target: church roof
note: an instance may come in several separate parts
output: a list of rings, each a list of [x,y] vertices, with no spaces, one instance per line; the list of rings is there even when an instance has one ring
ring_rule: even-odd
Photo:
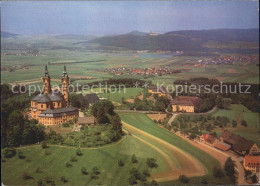
[[[91,103],[95,103],[99,101],[99,96],[98,98],[97,94],[93,93],[91,94],[87,94],[85,97],[85,99],[89,102],[87,103],[93,104]]]
[[[59,92],[54,92],[56,91],[52,92],[48,94],[44,95],[45,94],[39,94],[31,99],[31,101],[35,101],[39,103],[47,103],[53,101],[51,102],[56,101],[62,101],[64,100],[63,97],[62,93],[58,91]]]
[[[65,114],[69,115],[74,114],[78,112],[78,109],[74,107],[65,107],[67,108],[51,109],[47,109],[39,114],[39,117],[59,117]]]

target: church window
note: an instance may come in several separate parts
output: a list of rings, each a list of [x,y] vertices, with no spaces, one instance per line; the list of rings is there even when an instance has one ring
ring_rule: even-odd
[[[43,105],[41,105],[41,108],[43,108]]]

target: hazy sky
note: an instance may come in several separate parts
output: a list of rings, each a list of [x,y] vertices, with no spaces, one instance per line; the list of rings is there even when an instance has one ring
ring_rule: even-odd
[[[176,30],[194,30],[203,29],[226,28],[259,28],[258,19],[258,1],[190,1],[143,1],[139,2],[135,1],[93,1],[89,2],[85,1],[40,1],[36,2],[30,1],[12,1],[1,1],[1,30],[25,35],[52,34],[113,34],[126,33],[135,30],[148,32],[150,31],[163,33],[164,32]]]

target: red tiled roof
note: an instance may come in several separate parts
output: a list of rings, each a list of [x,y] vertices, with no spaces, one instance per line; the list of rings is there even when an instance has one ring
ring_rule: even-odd
[[[216,133],[210,133],[208,134],[202,134],[203,140],[209,143],[213,144],[217,138]]]
[[[246,139],[238,135],[232,133],[226,130],[224,130],[221,134],[221,136],[227,144],[228,143],[231,144],[234,150],[238,152],[245,151],[249,151],[254,144],[254,142]]]
[[[220,142],[217,142],[214,146],[219,149],[225,151],[229,150],[231,147],[232,146],[223,142],[219,141]]]
[[[244,159],[244,164],[247,166],[253,166],[260,167],[260,156],[245,156]]]
[[[172,102],[173,105],[181,105],[192,106],[196,106],[201,100],[202,99],[198,97],[186,96],[178,96],[174,98]]]

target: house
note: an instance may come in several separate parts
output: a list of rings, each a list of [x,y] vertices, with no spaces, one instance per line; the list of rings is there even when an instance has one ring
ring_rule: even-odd
[[[202,134],[201,138],[200,136],[200,141],[202,141],[209,145],[213,146],[216,140],[217,140],[217,135],[215,131],[214,133],[204,134]]]
[[[259,173],[260,165],[260,156],[245,156],[244,158],[243,165],[245,169],[251,171],[253,173]]]
[[[222,141],[232,146],[230,147],[236,152],[241,155],[247,155],[247,154],[251,155],[258,154],[259,148],[258,150],[258,146],[253,142],[254,141],[248,140],[244,138],[239,135],[234,134],[228,131],[229,130],[224,130],[221,134],[220,138],[221,140]]]
[[[95,124],[96,123],[95,118],[94,116],[89,116],[91,117],[79,117],[78,120],[78,124],[81,125],[85,125],[89,126]]]
[[[94,105],[93,104],[98,102],[100,100],[96,93],[91,93],[93,94],[89,94],[85,95],[85,99],[87,100],[90,105]]]
[[[154,94],[158,94],[160,96],[168,94],[167,93],[167,91],[165,87],[163,86],[159,87],[155,86],[149,86],[148,91],[149,93]]]
[[[194,111],[198,108],[201,101],[201,98],[197,97],[185,96],[178,96],[174,98],[171,103],[172,104],[172,108],[173,112],[196,112]]]

